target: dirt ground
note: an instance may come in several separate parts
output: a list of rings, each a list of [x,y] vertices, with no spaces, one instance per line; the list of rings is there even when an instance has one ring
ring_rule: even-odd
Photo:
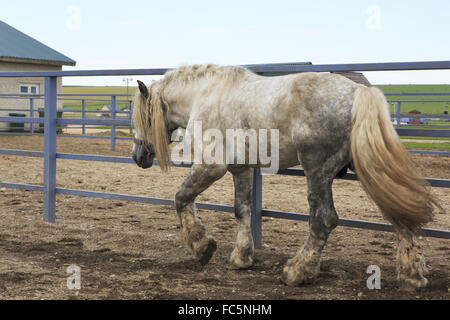
[[[334,230],[323,253],[320,276],[314,284],[297,287],[287,287],[279,281],[284,263],[301,247],[308,234],[308,223],[263,217],[263,247],[256,250],[254,266],[248,270],[234,270],[229,267],[228,259],[234,245],[237,227],[233,214],[201,210],[199,214],[209,232],[218,241],[218,249],[209,264],[202,268],[183,244],[177,215],[173,207],[59,195],[57,197],[57,222],[52,224],[42,221],[43,199],[42,193],[0,188],[0,299],[449,299],[449,267],[450,255],[449,240],[426,238],[421,239],[428,263],[431,267],[430,286],[415,293],[401,293],[396,286],[395,261],[396,239],[395,234],[340,227]],[[57,187],[172,198],[189,169],[173,168],[168,175],[162,174],[158,167],[143,170],[134,165],[68,160],[57,160]],[[264,176],[263,207],[272,209],[308,213],[305,177]],[[365,194],[357,181],[336,180],[334,184],[334,198],[339,217],[385,222],[376,207]],[[36,184],[43,184],[43,159],[0,155],[0,181]],[[118,141],[116,152],[109,151],[109,140],[60,138],[58,140],[58,152],[130,156],[132,141]],[[450,157],[413,155],[422,176],[450,179]],[[233,205],[233,192],[232,176],[228,174],[198,197],[198,201]],[[43,150],[42,137],[2,137],[0,139],[0,148],[30,150]],[[433,188],[432,192],[439,198],[446,213],[437,213],[434,222],[426,227],[449,229],[450,193],[446,188]],[[369,290],[366,286],[368,265],[378,265],[381,270],[381,290]],[[81,268],[81,290],[67,289],[67,268],[71,264]]]

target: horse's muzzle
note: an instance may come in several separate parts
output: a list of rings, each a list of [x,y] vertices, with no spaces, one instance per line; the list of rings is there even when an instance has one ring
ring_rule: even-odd
[[[144,169],[146,169],[152,167],[155,156],[155,153],[152,145],[146,145],[145,143],[138,140],[137,144],[135,139],[135,142],[133,146],[133,150],[132,157],[136,164],[140,167]]]

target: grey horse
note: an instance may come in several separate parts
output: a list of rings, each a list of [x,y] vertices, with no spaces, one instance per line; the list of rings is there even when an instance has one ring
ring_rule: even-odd
[[[428,271],[422,251],[416,236],[422,226],[432,220],[434,208],[439,206],[425,181],[416,174],[412,161],[391,124],[386,100],[380,90],[356,83],[340,75],[327,73],[304,73],[273,77],[264,77],[238,66],[193,65],[184,66],[168,72],[162,79],[147,86],[140,82],[134,105],[133,121],[136,132],[133,148],[133,159],[141,168],[150,168],[156,156],[162,170],[167,171],[171,159],[170,136],[176,128],[183,128],[201,143],[206,143],[195,131],[195,123],[201,123],[203,129],[212,129],[221,134],[227,144],[230,139],[225,132],[230,129],[247,131],[277,130],[278,140],[266,140],[267,148],[278,151],[277,168],[283,169],[301,164],[306,174],[310,212],[310,233],[303,247],[288,261],[283,270],[282,279],[288,286],[312,282],[319,274],[321,253],[331,232],[338,225],[338,217],[333,203],[332,184],[335,177],[349,168],[355,170],[364,189],[377,205],[385,218],[392,223],[398,235],[397,267],[398,279],[402,289],[413,289],[425,286],[428,282],[425,276]],[[235,191],[235,213],[239,226],[235,247],[231,254],[230,263],[237,268],[248,268],[252,266],[254,249],[250,223],[253,168],[268,167],[258,157],[252,162],[236,158],[231,159],[215,149],[214,161],[196,161],[175,196],[176,209],[181,223],[184,241],[203,265],[209,262],[217,247],[214,239],[206,234],[206,229],[198,218],[194,202],[197,196],[229,171],[233,176]],[[245,149],[249,156],[255,151],[245,139]]]

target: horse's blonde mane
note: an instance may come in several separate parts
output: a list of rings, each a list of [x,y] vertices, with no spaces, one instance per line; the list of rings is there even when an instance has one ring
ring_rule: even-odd
[[[238,66],[222,66],[211,64],[205,64],[203,65],[190,65],[182,66],[176,69],[167,72],[163,80],[161,80],[165,83],[176,84],[184,84],[189,83],[196,80],[206,78],[207,80],[220,79],[221,84],[226,84],[234,82],[250,71],[242,67]]]
[[[221,66],[209,64],[205,65],[194,65],[182,66],[166,73],[163,79],[157,82],[152,83],[148,88],[149,94],[149,99],[144,98],[138,88],[134,102],[133,120],[134,126],[143,141],[154,146],[156,157],[160,166],[163,171],[168,171],[170,163],[170,150],[166,124],[165,114],[170,110],[170,106],[165,100],[164,95],[164,91],[167,86],[183,86],[201,79],[211,80],[211,85],[216,84],[220,84],[221,88],[225,88],[236,83],[241,78],[250,71],[242,67],[234,66]]]

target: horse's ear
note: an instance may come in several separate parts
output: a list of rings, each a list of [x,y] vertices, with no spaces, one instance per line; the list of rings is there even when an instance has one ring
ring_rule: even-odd
[[[139,89],[141,93],[145,98],[146,99],[148,99],[149,95],[148,89],[146,85],[142,82],[138,80],[137,79]]]

